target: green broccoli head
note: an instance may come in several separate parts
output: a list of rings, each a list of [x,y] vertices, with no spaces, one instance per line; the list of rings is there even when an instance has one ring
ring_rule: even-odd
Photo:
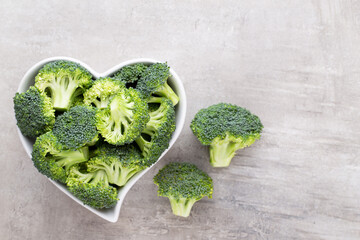
[[[162,168],[154,178],[154,182],[158,187],[158,195],[169,198],[173,213],[173,214],[184,217],[188,217],[191,211],[193,204],[204,197],[212,198],[213,188],[213,181],[207,174],[199,169],[195,165],[188,163],[173,162]]]
[[[53,180],[57,180],[65,184],[67,178],[67,174],[70,167],[78,163],[84,162],[88,161],[89,152],[87,147],[83,147],[79,149],[75,150],[64,150],[61,144],[57,140],[53,133],[50,131],[37,138],[35,144],[33,145],[32,158],[34,165],[38,170],[39,172]]]
[[[121,89],[125,87],[125,85],[123,82],[115,80],[111,78],[107,77],[108,78],[101,78],[95,81],[91,88],[88,89],[84,94],[84,104],[90,106],[94,105],[93,106],[99,109],[103,109],[107,107],[109,103],[111,98],[118,93]]]
[[[122,186],[126,184],[131,177],[145,168],[142,163],[142,159],[141,152],[132,144],[120,146],[116,146],[103,142],[98,148],[95,152],[97,157],[92,158],[87,164],[87,168],[89,172],[104,170],[107,174],[109,182],[118,186]]]
[[[114,78],[121,81],[127,85],[128,86],[132,86],[136,87],[137,82],[140,80],[145,71],[148,67],[146,65],[139,63],[137,64],[131,65],[123,67],[119,72],[115,73],[113,78]]]
[[[96,125],[98,130],[108,143],[117,145],[121,145],[132,142],[139,136],[149,119],[147,102],[139,96],[141,95],[137,91],[131,88],[130,89],[122,88],[118,94],[113,97],[107,108],[98,111],[96,115]]]
[[[57,117],[54,125],[53,132],[56,137],[60,143],[69,149],[73,150],[88,144],[94,143],[97,138],[98,133],[96,129],[96,121],[95,117],[96,111],[94,108],[86,106],[75,106],[68,111]]]
[[[14,103],[15,116],[17,121],[17,125],[24,136],[32,137],[36,137],[47,132],[51,130],[54,124],[55,120],[55,112],[52,106],[50,98],[46,96],[46,94],[42,93],[35,87],[31,86],[26,92],[22,93],[17,93],[13,99]]]
[[[55,110],[64,111],[68,110],[73,103],[76,97],[82,94],[84,90],[90,87],[92,83],[92,75],[83,67],[77,63],[69,61],[63,60],[47,63],[39,72],[35,78],[35,86],[42,92],[47,94],[51,99]]]
[[[163,98],[150,98],[149,111],[150,119],[146,126],[141,133],[141,135],[135,140],[142,152],[144,164],[148,166],[152,165],[161,156],[162,152],[168,148],[171,137],[176,127],[175,122],[175,111],[172,103],[169,99]],[[155,103],[155,101],[159,103]]]
[[[155,63],[147,68],[144,72],[136,87],[137,90],[142,93],[145,98],[149,98],[152,94],[158,96],[167,98],[171,100],[174,106],[179,102],[179,98],[173,90],[168,84],[167,79],[171,76],[169,66],[165,63]]]
[[[247,110],[236,105],[224,103],[219,103],[204,109],[201,109],[195,116],[191,123],[191,128],[194,134],[203,145],[210,145],[210,162],[213,167],[228,167],[235,154],[236,150],[249,146],[255,142],[255,140],[259,139],[263,126],[259,118],[251,113]]]
[[[88,172],[80,167],[80,165],[74,165],[70,170],[66,183],[69,190],[73,195],[79,199],[86,205],[96,208],[100,209],[105,208],[110,208],[116,205],[118,199],[117,197],[118,193],[117,189],[109,184],[107,175],[104,170],[100,170],[92,172]]]

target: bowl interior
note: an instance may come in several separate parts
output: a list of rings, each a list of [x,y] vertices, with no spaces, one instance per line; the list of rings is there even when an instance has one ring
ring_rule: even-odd
[[[63,192],[75,201],[97,215],[111,222],[116,222],[118,219],[122,203],[127,193],[134,184],[138,180],[153,166],[160,160],[173,145],[180,134],[184,124],[186,112],[186,97],[183,85],[179,77],[174,70],[170,68],[171,76],[168,81],[168,83],[179,97],[179,103],[175,106],[176,118],[176,129],[173,134],[168,147],[162,154],[155,164],[132,177],[126,185],[120,188],[118,196],[119,200],[116,205],[112,208],[101,210],[85,205],[68,191],[65,185],[48,179]],[[86,64],[76,59],[65,57],[54,57],[42,60],[27,71],[20,84],[17,92],[25,92],[30,86],[34,85],[34,79],[41,67],[47,63],[57,60],[67,60],[79,63],[81,65],[90,71],[94,78],[111,76],[122,68],[122,67],[138,63],[142,63],[148,65],[158,62],[161,62],[151,59],[143,59],[145,58],[130,60],[117,65],[105,72],[100,74],[93,70]],[[18,128],[17,128],[21,142],[27,153],[31,158],[32,147],[34,143],[34,139],[23,136]]]

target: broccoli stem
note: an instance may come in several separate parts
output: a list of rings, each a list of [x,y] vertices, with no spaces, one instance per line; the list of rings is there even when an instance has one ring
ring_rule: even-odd
[[[153,93],[162,97],[165,97],[172,101],[172,102],[174,106],[179,102],[179,98],[170,86],[166,83],[155,92]]]
[[[193,199],[189,199],[183,198],[178,199],[171,197],[169,197],[170,202],[173,214],[179,216],[183,217],[187,217],[189,216],[193,205],[197,200]]]
[[[103,170],[98,170],[95,174],[94,172],[94,177],[91,181],[91,184],[95,185],[99,183],[103,183],[103,184],[107,185],[109,184],[107,175],[105,171]]]
[[[61,78],[57,78],[50,86],[51,96],[54,108],[55,109],[60,111],[64,111],[68,110],[70,106],[73,101],[73,99],[82,93],[82,90],[74,80],[68,78],[70,77],[66,76],[65,76]]]
[[[88,158],[89,152],[87,147],[84,147],[80,149],[75,151],[61,151],[60,153],[56,154],[54,154],[55,157],[59,159],[56,163],[60,166],[63,167],[65,167],[65,170],[68,171],[70,167],[78,163],[84,162],[88,160]]]
[[[224,139],[216,138],[213,141],[210,145],[210,164],[214,167],[228,167],[233,157],[235,156],[236,150],[240,149],[244,147],[243,144],[237,142],[231,141],[227,134]]]
[[[117,179],[116,184],[116,185],[121,186],[125,185],[129,180],[132,177],[138,172],[139,168],[140,167],[133,167],[129,166],[127,167],[121,167],[121,171],[120,174]]]

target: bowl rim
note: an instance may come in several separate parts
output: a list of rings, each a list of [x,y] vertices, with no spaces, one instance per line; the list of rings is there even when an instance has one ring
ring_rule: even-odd
[[[180,78],[174,70],[170,67],[171,76],[169,79],[174,88],[174,90],[179,97],[179,102],[176,106],[177,115],[176,118],[176,128],[173,134],[168,147],[154,164],[132,177],[127,184],[120,189],[118,195],[119,199],[115,207],[104,210],[99,210],[86,205],[70,193],[65,186],[48,178],[46,178],[65,194],[84,207],[102,218],[110,222],[117,222],[122,204],[125,197],[128,192],[135,183],[157,163],[161,160],[161,159],[170,149],[174,145],[182,130],[185,122],[187,103],[185,89]],[[147,58],[137,58],[128,60],[120,63],[112,67],[108,70],[102,73],[99,73],[94,70],[87,64],[74,58],[63,56],[57,56],[44,59],[33,65],[25,74],[19,84],[17,92],[24,92],[28,89],[29,83],[34,80],[32,76],[36,75],[41,67],[50,62],[60,60],[66,60],[76,62],[85,68],[93,75],[95,79],[110,76],[125,66],[132,65],[137,63],[152,64],[159,62],[165,62]],[[23,136],[19,128],[16,126],[20,140],[28,156],[31,158],[32,146],[28,137]]]

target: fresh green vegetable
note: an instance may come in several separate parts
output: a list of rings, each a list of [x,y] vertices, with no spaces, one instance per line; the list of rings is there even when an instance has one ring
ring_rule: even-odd
[[[111,98],[118,93],[121,89],[125,87],[125,85],[123,82],[117,81],[111,78],[107,77],[108,78],[101,78],[95,81],[91,88],[88,89],[84,94],[84,104],[90,106],[94,105],[93,106],[99,109],[103,109],[107,107],[109,103]]]
[[[44,134],[37,138],[35,144],[33,145],[32,158],[34,165],[38,170],[39,172],[52,179],[65,183],[67,176],[69,168],[77,163],[86,162],[88,159],[89,152],[87,147],[83,147],[76,150],[65,150],[61,144],[57,140],[53,133],[51,131]]]
[[[147,68],[149,67],[145,65],[140,63],[138,64],[136,64],[123,67],[120,71],[114,74],[114,79],[120,80],[128,86],[133,86],[133,88],[135,88],[137,84],[137,83],[142,77],[142,76]]]
[[[219,103],[204,109],[201,109],[195,116],[191,123],[191,128],[194,134],[203,145],[210,145],[210,162],[213,167],[228,167],[237,150],[249,146],[255,142],[255,140],[259,139],[263,126],[259,118],[251,113],[247,110],[236,105],[224,103]]]
[[[13,99],[14,103],[15,116],[17,121],[17,125],[24,136],[32,137],[36,137],[47,132],[51,130],[54,124],[55,120],[55,112],[52,106],[51,101],[44,93],[40,93],[35,87],[31,86],[25,93],[17,93]]]
[[[51,99],[55,110],[63,111],[67,111],[72,106],[75,99],[79,95],[83,94],[84,90],[90,87],[92,83],[92,75],[84,68],[80,65],[70,61],[60,60],[46,64],[39,72],[35,78],[35,86],[42,92],[47,94]]]
[[[96,122],[95,117],[96,111],[92,107],[84,106],[75,106],[68,111],[57,117],[54,125],[53,132],[57,138],[59,142],[69,149],[73,150],[83,146],[87,144],[93,145],[97,138],[98,133],[96,129]]]
[[[158,187],[158,195],[169,198],[173,213],[173,214],[184,217],[188,217],[191,211],[193,204],[204,197],[212,198],[213,188],[213,183],[211,178],[204,172],[199,169],[194,165],[190,163],[185,163],[173,162],[162,168],[154,178],[154,182]]]
[[[87,164],[88,169],[90,172],[97,171],[100,169],[104,170],[107,174],[109,183],[114,184],[121,187],[127,183],[129,179],[137,173],[146,168],[142,163],[142,159],[141,152],[132,144],[128,145],[118,146],[111,145],[105,142],[101,143],[95,152],[97,157],[92,158]]]
[[[70,170],[66,183],[70,192],[74,194],[74,196],[81,200],[85,204],[95,208],[110,208],[116,205],[118,199],[117,196],[118,192],[117,189],[109,184],[108,177],[104,170],[100,170],[92,172],[87,172],[86,170],[82,169],[80,165],[74,165]]]
[[[97,112],[96,117],[96,127],[108,143],[116,145],[122,145],[128,143],[130,143],[136,139],[144,128],[149,119],[147,102],[139,96],[141,95],[137,91],[131,88],[130,89],[122,88],[112,99],[107,108]]]
[[[174,106],[179,102],[179,98],[170,86],[168,85],[167,80],[171,75],[170,70],[166,63],[157,63],[148,67],[144,72],[136,87],[136,89],[140,91],[147,99],[153,94],[161,97],[165,97],[171,100]]]
[[[175,129],[175,111],[172,103],[169,99],[163,98],[152,98],[149,100],[152,104],[149,104],[149,111],[150,119],[145,128],[141,133],[141,135],[135,140],[142,152],[144,164],[148,166],[152,165],[160,156],[164,150],[168,148],[171,136]]]

